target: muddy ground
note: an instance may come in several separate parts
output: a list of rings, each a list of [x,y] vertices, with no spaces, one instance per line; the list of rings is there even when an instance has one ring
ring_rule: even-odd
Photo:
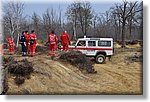
[[[15,59],[19,61],[25,59],[26,59],[34,65],[34,72],[31,74],[30,79],[25,80],[25,82],[21,85],[16,85],[14,81],[14,76],[10,74],[7,75],[8,81],[8,86],[9,88],[6,94],[142,94],[142,74],[143,70],[142,65],[142,60],[137,57],[142,55],[142,48],[138,45],[126,46],[129,48],[122,49],[119,45],[115,45],[115,53],[112,57],[110,61],[107,58],[105,64],[96,64],[92,58],[91,61],[95,63],[93,65],[97,73],[95,74],[89,74],[81,72],[79,69],[72,65],[66,62],[63,62],[56,59],[52,60],[51,58],[47,56],[47,52],[42,54],[38,54],[34,57],[22,57],[22,56],[18,54],[12,55]],[[8,50],[4,48],[4,57],[8,57]]]

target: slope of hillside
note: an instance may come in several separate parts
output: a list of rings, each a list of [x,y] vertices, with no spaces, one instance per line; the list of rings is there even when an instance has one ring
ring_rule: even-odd
[[[21,60],[25,58],[34,64],[34,73],[32,73],[31,78],[27,80],[25,80],[25,83],[19,86],[17,86],[14,82],[14,78],[12,75],[8,75],[8,83],[9,89],[7,93],[8,94],[142,94],[142,63],[140,62],[132,62],[126,59],[131,56],[133,56],[136,54],[139,55],[142,53],[139,50],[135,49],[131,49],[123,51],[119,49],[116,49],[116,54],[112,57],[111,61],[107,60],[105,64],[94,64],[94,68],[97,70],[97,74],[88,74],[81,72],[77,67],[73,66],[66,62],[62,62],[58,60],[52,60],[47,56],[45,54],[34,56],[36,57],[20,57],[20,55],[14,55],[14,59]],[[8,56],[10,55],[6,55],[4,56]]]

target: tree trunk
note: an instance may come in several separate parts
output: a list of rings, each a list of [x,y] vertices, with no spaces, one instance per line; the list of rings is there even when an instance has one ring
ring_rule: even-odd
[[[130,39],[132,39],[132,33],[131,35],[132,31],[132,12],[131,15],[129,22],[129,33],[130,37],[129,35]]]
[[[87,28],[85,23],[84,34],[86,37],[87,33],[86,35],[87,32]]]
[[[16,47],[18,47],[19,41],[19,35],[18,33],[17,40]]]
[[[76,30],[76,24],[77,23],[73,22],[73,37],[74,39],[72,40],[76,40],[77,39]]]
[[[127,20],[123,20],[122,27],[122,46],[120,47],[124,48],[125,46],[125,21]]]
[[[121,38],[120,39],[121,32],[121,22],[119,18],[119,26],[118,30],[119,36],[119,41]]]

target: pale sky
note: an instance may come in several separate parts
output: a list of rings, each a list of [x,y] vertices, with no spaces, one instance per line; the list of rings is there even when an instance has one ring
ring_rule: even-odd
[[[38,15],[42,16],[42,15],[46,10],[48,8],[53,8],[54,10],[58,10],[60,8],[62,11],[62,15],[65,15],[66,10],[69,4],[73,2],[74,1],[82,1],[80,0],[0,0],[0,1],[4,2],[11,1],[20,1],[24,3],[25,4],[24,15],[28,15],[30,16],[34,13],[32,12],[36,12]],[[104,13],[108,10],[111,9],[109,8],[115,5],[115,3],[122,3],[122,0],[86,0],[87,1],[89,1],[91,3],[92,7],[93,10],[97,13]],[[134,0],[127,0],[130,1],[136,1]],[[143,0],[138,0],[139,2]],[[86,1],[85,0],[81,0],[84,1]]]
[[[62,11],[62,13],[65,13],[67,8],[70,3],[60,3],[56,2],[58,3],[54,2],[56,3],[25,3],[25,13],[28,14],[33,14],[31,13],[35,12],[40,15],[44,13],[45,12],[47,8],[54,8],[55,10],[59,10],[59,7]],[[93,10],[97,13],[102,12],[100,13],[104,13],[107,9],[108,11],[110,7],[114,5],[114,3],[91,3],[92,7]]]

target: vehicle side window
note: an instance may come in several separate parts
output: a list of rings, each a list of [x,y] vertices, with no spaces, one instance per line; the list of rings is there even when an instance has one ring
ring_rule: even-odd
[[[110,47],[111,45],[111,41],[98,41],[98,46],[103,46]]]
[[[88,41],[88,46],[96,46],[96,41]]]
[[[78,46],[86,46],[86,41],[79,41],[77,45]]]

